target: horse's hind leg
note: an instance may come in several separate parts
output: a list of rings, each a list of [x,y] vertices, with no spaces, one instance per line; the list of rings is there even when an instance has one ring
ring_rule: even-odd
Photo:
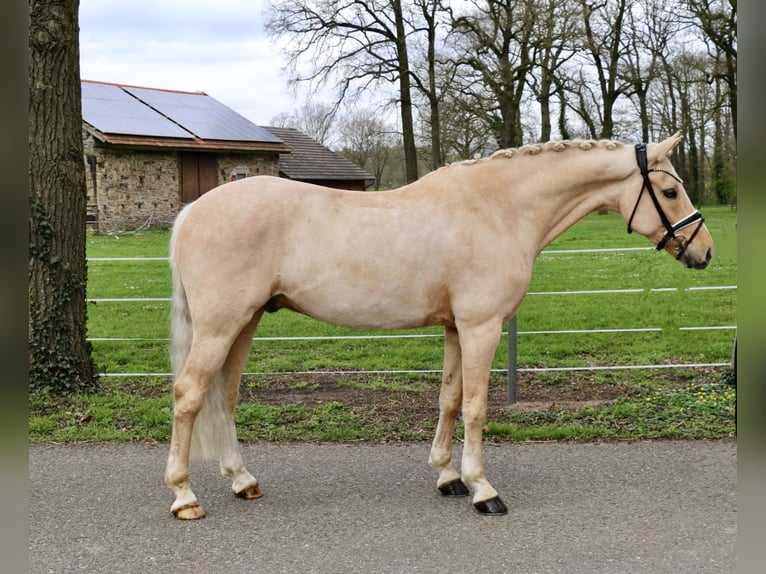
[[[460,407],[462,396],[462,369],[459,338],[456,329],[447,326],[445,330],[445,343],[443,371],[439,400],[439,419],[429,458],[429,464],[440,472],[436,485],[444,496],[465,496],[470,493],[460,478],[452,463],[452,442],[455,423]]]
[[[189,462],[194,424],[198,414],[205,403],[206,396],[213,380],[218,374],[230,349],[230,340],[222,337],[200,337],[192,346],[183,369],[173,386],[174,402],[172,435],[164,480],[174,493],[176,497],[170,511],[179,519],[195,519],[204,517],[205,513],[199,504],[189,482]]]
[[[256,314],[253,319],[242,331],[235,341],[223,366],[223,388],[225,395],[224,399],[229,435],[229,439],[220,459],[220,468],[223,475],[232,479],[232,490],[240,497],[246,499],[253,499],[260,498],[263,494],[258,482],[246,469],[244,463],[237,438],[234,417],[235,409],[238,402],[242,374],[252,346],[252,337],[263,313],[261,309]]]

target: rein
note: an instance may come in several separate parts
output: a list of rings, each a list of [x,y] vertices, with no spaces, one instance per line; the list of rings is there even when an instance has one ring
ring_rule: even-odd
[[[635,148],[636,158],[643,180],[643,184],[637,200],[630,217],[627,229],[628,233],[632,233],[632,222],[645,189],[647,190],[663,225],[666,230],[666,234],[656,246],[656,250],[662,250],[670,239],[676,239],[676,232],[688,226],[696,221],[700,221],[689,238],[682,237],[682,242],[675,248],[679,251],[675,259],[680,259],[688,246],[693,240],[704,223],[704,218],[697,209],[691,214],[672,225],[663,210],[653,189],[649,176],[649,172],[664,172],[675,179],[680,183],[684,183],[676,175],[666,170],[658,169],[648,169],[645,143],[636,143]]]

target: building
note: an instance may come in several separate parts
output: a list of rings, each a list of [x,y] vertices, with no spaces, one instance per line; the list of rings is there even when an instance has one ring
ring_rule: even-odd
[[[236,112],[203,92],[189,92],[149,88],[82,80],[83,141],[87,174],[88,216],[89,229],[102,232],[121,231],[170,226],[181,207],[213,188],[228,181],[261,174],[289,176],[302,173],[282,161],[293,153],[292,146],[273,131],[257,126]],[[349,189],[365,189],[358,184],[359,176],[372,179],[366,172],[318,144],[295,130],[289,130],[297,151],[308,149],[314,158],[321,153],[326,166],[336,166],[339,170],[333,178],[331,171],[325,171],[324,184],[342,188],[347,180]],[[357,179],[348,179],[353,172]]]
[[[376,179],[370,174],[349,160],[333,152],[305,134],[293,128],[282,128],[268,126],[264,128],[291,147],[292,153],[279,156],[279,172],[280,176],[294,180],[335,188],[363,191]]]

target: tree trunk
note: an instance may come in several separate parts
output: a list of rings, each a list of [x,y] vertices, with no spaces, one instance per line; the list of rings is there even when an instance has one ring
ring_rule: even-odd
[[[83,156],[78,34],[78,0],[30,0],[29,43],[29,180],[30,184],[29,257],[29,336],[30,391],[46,391],[57,394],[96,389],[98,383],[86,337],[86,277],[85,246],[86,188]]]
[[[547,68],[543,67],[540,72],[541,76],[539,99],[540,107],[541,124],[540,141],[545,142],[550,141],[552,132],[551,115],[551,91],[552,83],[551,76]]]
[[[554,79],[555,82],[559,100],[558,128],[562,139],[567,140],[572,139],[567,118],[567,111],[568,105],[566,92],[562,83]]]
[[[427,25],[427,57],[428,79],[428,90],[427,97],[429,102],[430,112],[431,146],[431,168],[435,170],[444,165],[444,152],[441,140],[441,122],[440,99],[437,86],[436,53],[436,18],[435,13],[438,3],[428,5],[424,4],[422,8],[424,19]]]
[[[444,165],[444,154],[441,135],[441,113],[436,85],[436,75],[433,66],[433,60],[429,64],[429,85],[430,93],[428,97],[429,101],[430,111],[431,145],[431,168],[435,170]]]
[[[650,123],[651,121],[649,116],[647,99],[648,95],[648,90],[642,83],[636,90],[636,97],[639,103],[639,111],[642,135],[642,142],[648,142],[650,138]]]
[[[692,107],[688,87],[679,82],[679,101],[685,136],[685,141],[688,142],[688,153],[687,157],[688,169],[688,176],[685,180],[684,186],[690,199],[694,204],[698,204],[702,197],[702,176],[700,172],[700,157],[697,144],[696,123],[692,117],[691,112]]]
[[[409,63],[407,45],[402,8],[400,0],[391,0],[395,18],[399,82],[403,145],[404,151],[406,184],[418,180],[417,151],[414,132],[413,111]]]

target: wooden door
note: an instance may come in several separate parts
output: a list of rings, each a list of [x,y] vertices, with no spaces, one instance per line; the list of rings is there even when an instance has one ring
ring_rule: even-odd
[[[218,185],[217,170],[217,158],[215,153],[187,152],[180,152],[180,191],[182,204],[187,204],[198,198],[203,194]]]

